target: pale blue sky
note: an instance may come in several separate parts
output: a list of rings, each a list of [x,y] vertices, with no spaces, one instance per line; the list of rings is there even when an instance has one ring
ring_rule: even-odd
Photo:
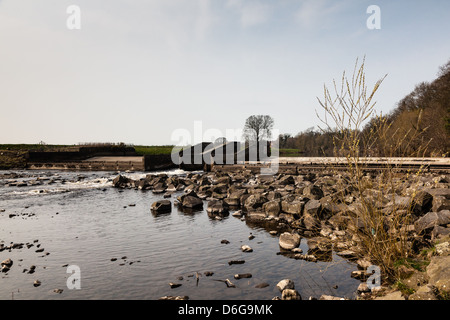
[[[100,0],[0,0],[0,143],[30,143],[75,144],[81,142],[121,142],[150,145],[172,144],[171,135],[179,128],[194,133],[194,121],[202,121],[202,129],[225,133],[229,130],[242,128],[247,117],[253,114],[270,114],[275,120],[275,127],[279,132],[295,134],[320,123],[314,111],[320,108],[315,97],[322,95],[324,84],[331,85],[333,79],[340,79],[343,71],[352,72],[356,58],[366,56],[366,73],[369,86],[388,73],[376,97],[378,110],[387,113],[421,81],[430,81],[435,78],[439,67],[450,59],[450,1],[419,1],[243,0],[156,0],[150,1]],[[81,30],[69,30],[65,24],[70,15],[65,12],[69,5],[77,5],[81,10]],[[381,8],[381,30],[369,30],[366,25],[369,15],[366,10],[370,4]]]

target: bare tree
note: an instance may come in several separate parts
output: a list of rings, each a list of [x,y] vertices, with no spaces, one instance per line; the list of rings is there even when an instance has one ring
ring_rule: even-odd
[[[260,157],[259,154],[259,144],[261,140],[266,139],[270,139],[272,134],[273,124],[274,126],[274,120],[271,116],[267,115],[252,115],[246,119],[243,135],[247,142],[252,143],[256,142],[257,156],[258,161]]]
[[[259,141],[263,139],[270,139],[274,123],[274,119],[268,115],[252,115],[246,119],[244,130],[244,136],[246,140],[253,141]]]

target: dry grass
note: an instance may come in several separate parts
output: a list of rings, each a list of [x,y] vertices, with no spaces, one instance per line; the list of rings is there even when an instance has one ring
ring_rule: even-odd
[[[382,156],[388,157],[399,152],[401,146],[404,150],[404,156],[419,156],[426,148],[426,144],[415,150],[404,148],[406,139],[411,139],[411,135],[416,137],[422,133],[411,129],[408,133],[392,132],[390,125],[382,115],[376,115],[374,97],[386,76],[377,81],[371,90],[367,89],[364,68],[364,59],[360,65],[357,59],[351,79],[348,79],[344,71],[340,85],[333,81],[333,95],[325,86],[323,100],[318,99],[324,114],[320,119],[325,126],[325,130],[332,130],[336,132],[334,143],[336,157],[343,155],[346,159],[347,169],[342,183],[339,187],[341,191],[335,201],[344,203],[351,192],[357,200],[352,205],[352,218],[348,226],[353,242],[356,242],[360,256],[370,260],[374,264],[380,267],[383,278],[394,282],[400,277],[397,261],[408,261],[413,254],[406,227],[413,222],[413,200],[417,193],[417,183],[422,173],[421,169],[407,173],[400,172],[397,166],[388,162],[383,169],[375,174],[368,174],[360,160],[361,155],[370,155],[371,147],[375,145],[383,145]],[[363,135],[362,131],[364,124],[369,120],[375,124],[370,132]],[[407,190],[404,183],[408,185]]]

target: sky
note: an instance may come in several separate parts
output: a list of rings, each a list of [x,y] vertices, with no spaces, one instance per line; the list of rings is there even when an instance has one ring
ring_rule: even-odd
[[[387,75],[375,97],[377,112],[387,113],[393,110],[398,102],[421,82],[435,80],[440,67],[450,60],[450,1],[306,0],[102,0],[0,0],[0,143],[24,143],[75,144],[87,142],[122,142],[138,145],[170,145],[203,140],[210,141],[219,136],[238,139],[247,117],[260,114],[269,115],[274,119],[274,132],[295,134],[321,124],[316,112],[322,112],[317,98],[322,99],[324,86],[331,88],[334,80],[340,81],[343,72],[352,73],[356,60],[365,58],[366,83],[370,90],[377,80]],[[366,10],[372,5],[379,7],[379,13]]]

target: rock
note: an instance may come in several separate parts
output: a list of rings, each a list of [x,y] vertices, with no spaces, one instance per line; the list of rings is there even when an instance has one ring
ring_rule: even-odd
[[[230,265],[237,264],[244,264],[245,262],[245,260],[230,260],[232,261],[228,261],[229,266]]]
[[[231,242],[225,239],[223,240],[221,240],[221,244],[228,244]]]
[[[214,275],[214,272],[208,271],[206,271],[205,270],[204,275],[208,277]]]
[[[117,188],[126,188],[130,182],[130,179],[121,175],[118,175],[113,181],[113,186]]]
[[[282,292],[286,289],[295,289],[295,286],[293,281],[289,279],[284,279],[280,281],[276,286],[280,291],[281,292]]]
[[[242,217],[243,215],[243,214],[242,210],[238,210],[234,212],[233,211],[232,216],[237,217]]]
[[[144,179],[141,179],[138,184],[138,189],[141,190],[147,190],[151,188],[151,186],[148,181],[149,180]]]
[[[157,183],[157,184],[153,186],[152,192],[155,194],[160,194],[166,192],[166,185],[165,187],[164,183]]]
[[[284,289],[282,292],[282,296],[281,300],[302,300],[301,296],[298,292],[297,290],[293,289]]]
[[[357,255],[353,250],[347,249],[348,250],[344,250],[336,253],[340,256],[347,259],[354,259],[358,256]]]
[[[431,211],[437,212],[443,210],[450,210],[450,189],[448,188],[437,188],[435,189],[428,189],[427,191],[433,196],[432,207]]]
[[[278,217],[281,209],[280,205],[280,201],[274,200],[273,200],[263,204],[262,208],[266,215],[267,216],[269,216]]]
[[[285,175],[287,176],[282,176],[276,183],[280,185],[282,185],[295,184],[295,180],[292,175]]]
[[[158,299],[159,300],[189,300],[189,297],[187,296],[164,296]]]
[[[445,225],[450,223],[450,210],[442,210],[438,212],[430,212],[426,214],[414,222],[415,231],[420,234],[421,233],[431,232],[432,229],[436,226],[440,226]]]
[[[13,265],[13,261],[9,258],[7,259],[6,259],[1,262],[1,266],[5,266],[9,268]]]
[[[286,213],[293,214],[300,216],[302,214],[305,203],[302,201],[297,200],[291,201],[283,200],[281,203],[281,210]]]
[[[430,285],[427,285],[419,287],[413,294],[412,294],[408,296],[408,300],[437,300],[437,298],[435,294],[434,293],[433,287]]]
[[[430,264],[426,267],[426,272],[429,278],[429,284],[435,287],[438,291],[440,295],[449,297],[448,296],[450,293],[450,255],[446,256],[433,256],[430,261]]]
[[[345,300],[345,298],[335,296],[327,295],[321,295],[319,299],[320,300]]]
[[[450,254],[450,245],[448,241],[440,243],[439,243],[435,245],[436,253],[441,256],[448,255]]]
[[[264,283],[260,283],[256,285],[255,284],[255,288],[265,288],[271,285],[267,284],[269,283],[262,282]]]
[[[152,211],[160,213],[164,213],[171,212],[172,206],[171,201],[169,200],[158,200],[152,204],[151,209]]]
[[[172,289],[180,287],[182,284],[174,283],[170,282],[169,285],[171,289],[172,287]]]
[[[234,278],[238,280],[238,279],[247,278],[251,278],[252,276],[252,274],[250,273],[244,273],[242,274],[236,274],[235,273]]]
[[[368,272],[367,272],[364,270],[356,270],[351,272],[351,277],[357,279],[361,280],[365,280],[373,274]]]
[[[322,206],[319,200],[311,200],[306,203],[304,208],[304,212],[309,214],[315,217],[319,217],[322,209]]]
[[[450,227],[445,227],[436,225],[431,232],[431,236],[432,240],[437,240],[435,239],[443,238],[449,235],[450,235]]]
[[[245,200],[244,204],[244,208],[248,211],[255,210],[255,209],[262,208],[263,205],[267,200],[263,195],[259,194],[252,194]]]
[[[319,233],[321,229],[321,225],[320,221],[316,218],[316,216],[307,212],[305,212],[302,217],[302,223],[305,229],[312,232],[313,234],[318,233]]]
[[[221,200],[212,200],[208,202],[207,208],[207,212],[211,214],[219,214],[223,215],[224,214],[228,214],[229,207],[227,203]]]
[[[313,255],[311,254],[307,254],[295,253],[293,257],[298,260],[303,260],[313,262],[317,262],[318,259]]]
[[[188,195],[188,196],[183,197],[181,203],[182,207],[194,209],[199,209],[203,207],[203,202],[200,198]]]
[[[34,265],[30,266],[30,267],[27,273],[29,274],[33,274],[35,271],[36,267],[37,266]]]
[[[37,287],[41,285],[41,281],[37,280],[35,280],[33,284],[34,287]]]
[[[412,203],[411,208],[413,213],[417,216],[421,216],[425,214],[430,211],[432,207],[433,197],[430,193],[427,192],[422,190],[416,193],[412,200]]]
[[[253,252],[253,250],[250,246],[246,245],[242,245],[241,248],[242,252]]]
[[[364,293],[369,293],[371,291],[366,282],[363,282],[358,286],[357,291],[359,294]]]
[[[242,195],[246,194],[248,190],[244,189],[237,189],[239,190],[235,190],[229,194],[227,198],[224,199],[225,202],[230,206],[240,206],[241,204],[241,199]]]
[[[326,238],[322,237],[314,237],[308,239],[307,242],[309,249],[309,250],[314,251],[324,251],[322,252],[330,251],[332,248],[332,244],[330,240]]]
[[[318,200],[324,196],[322,189],[315,185],[307,185],[303,190],[303,195],[313,200]]]
[[[358,268],[359,268],[364,270],[371,266],[373,264],[369,261],[364,259],[359,259],[356,261]]]
[[[279,246],[283,249],[287,250],[291,250],[298,247],[300,243],[301,238],[299,234],[293,233],[285,232],[280,235],[279,240]]]
[[[246,219],[247,221],[256,222],[261,222],[265,221],[266,217],[266,216],[265,212],[259,211],[249,211],[246,215]]]
[[[395,291],[390,293],[389,293],[381,297],[378,297],[374,299],[376,300],[405,300],[405,299],[400,291]]]
[[[54,288],[53,292],[60,294],[63,292],[63,289],[57,289],[59,288],[55,289]]]

